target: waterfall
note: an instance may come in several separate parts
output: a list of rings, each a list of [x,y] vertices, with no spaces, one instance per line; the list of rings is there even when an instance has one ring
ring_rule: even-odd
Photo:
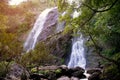
[[[47,18],[49,13],[55,9],[57,8],[55,7],[56,8],[52,8],[44,10],[39,16],[36,21],[33,27],[33,28],[30,33],[25,43],[24,44],[24,48],[27,52],[33,49],[34,49],[35,46],[37,41],[38,41],[38,38],[42,31],[44,26],[45,26],[45,22],[47,22]],[[51,24],[53,24],[52,22]],[[51,19],[51,21],[52,21],[52,20]],[[54,20],[54,22],[55,22],[55,21]]]
[[[68,64],[68,68],[73,68],[77,67],[77,66],[82,68],[85,69],[86,63],[85,54],[84,41],[84,40],[82,33],[80,37],[77,37],[73,38],[72,50],[69,63]]]

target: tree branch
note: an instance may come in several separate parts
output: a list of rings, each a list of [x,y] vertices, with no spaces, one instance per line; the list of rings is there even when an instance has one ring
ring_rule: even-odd
[[[109,8],[102,10],[98,10],[94,9],[88,5],[84,3],[82,3],[82,4],[90,9],[94,12],[104,12],[109,10],[116,4],[118,0],[115,0]]]
[[[90,37],[90,38],[92,41],[94,45],[96,50],[97,50],[97,54],[101,57],[107,60],[108,61],[112,62],[112,63],[116,65],[120,64],[116,61],[103,55],[100,53],[100,49],[94,40],[90,32],[88,30],[88,33]]]
[[[96,13],[97,12],[93,12],[93,14],[82,24],[79,26],[83,26],[93,18]]]

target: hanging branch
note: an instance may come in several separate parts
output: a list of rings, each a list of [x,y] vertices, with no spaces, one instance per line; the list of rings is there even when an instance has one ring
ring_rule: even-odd
[[[82,24],[79,26],[83,26],[93,18],[96,13],[97,12],[93,12],[91,16]]]
[[[116,4],[118,0],[114,0],[116,1],[108,8],[103,10],[98,10],[94,9],[87,5],[83,3],[81,3],[93,11],[93,14],[84,22],[79,26],[83,26],[87,24],[94,16],[97,12],[104,12],[109,10]],[[96,50],[97,50],[97,54],[101,57],[111,62],[116,65],[120,64],[119,63],[113,59],[109,58],[105,56],[100,53],[100,48],[99,47],[94,40],[90,32],[89,33],[89,29],[88,27],[88,31],[87,31],[90,37],[90,38],[92,41],[94,45]],[[108,5],[107,3],[106,7]]]
[[[100,53],[100,49],[96,42],[94,40],[90,32],[89,31],[88,29],[88,33],[90,37],[90,38],[92,41],[96,50],[97,50],[97,54],[101,57],[111,62],[116,65],[120,64],[119,63],[113,59],[109,58],[105,56]]]
[[[94,12],[104,12],[110,10],[118,1],[119,0],[115,0],[109,8],[101,10],[98,10],[94,9],[88,5],[84,3],[81,4],[87,7],[93,11]]]

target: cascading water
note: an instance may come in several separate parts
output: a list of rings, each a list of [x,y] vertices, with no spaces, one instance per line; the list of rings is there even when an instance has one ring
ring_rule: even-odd
[[[84,39],[82,35],[82,33],[80,37],[77,37],[73,38],[72,50],[69,63],[68,64],[69,69],[70,68],[74,68],[78,66],[78,67],[82,67],[84,70],[86,65],[85,52],[84,43]]]
[[[85,69],[86,65],[85,53],[85,49],[84,45],[85,39],[84,39],[82,34],[81,33],[80,37],[77,37],[73,38],[72,50],[69,63],[68,64],[68,68],[71,68],[80,67],[84,69]],[[86,73],[86,69],[84,75],[86,75],[87,78],[81,79],[79,80],[88,80],[88,78],[90,75]]]
[[[46,15],[50,14],[48,13],[55,9],[57,8],[55,7],[56,8],[52,8],[44,10],[39,16],[36,21],[33,28],[28,37],[24,45],[24,48],[27,52],[33,49],[34,49],[35,46],[37,41],[38,41],[38,38],[41,33],[46,21],[48,16]],[[55,22],[55,21],[54,20],[54,22]],[[52,23],[51,22],[51,24],[52,24]]]

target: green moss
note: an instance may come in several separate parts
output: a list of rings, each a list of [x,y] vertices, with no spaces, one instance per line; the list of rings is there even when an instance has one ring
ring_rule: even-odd
[[[36,68],[32,68],[31,71],[31,73],[36,73],[37,71],[37,69]]]
[[[56,74],[61,73],[61,69],[58,69],[56,70],[55,71]]]
[[[44,72],[45,76],[47,73],[48,75],[50,71],[49,70],[45,70]]]

